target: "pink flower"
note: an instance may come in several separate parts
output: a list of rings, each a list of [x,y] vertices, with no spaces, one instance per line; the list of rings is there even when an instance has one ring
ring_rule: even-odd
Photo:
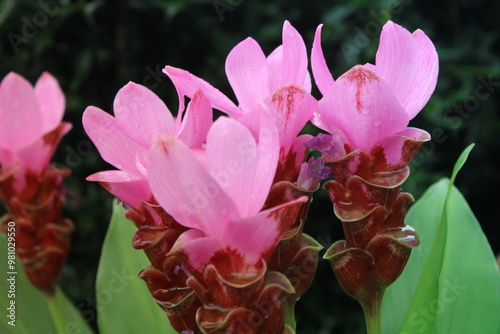
[[[222,276],[233,275],[232,269],[240,274],[248,274],[253,279],[265,270],[265,263],[298,212],[306,196],[261,212],[271,187],[279,153],[278,135],[271,118],[261,113],[258,141],[244,125],[233,119],[222,117],[215,122],[208,132],[204,159],[200,159],[181,141],[169,135],[163,135],[153,146],[149,154],[148,165],[148,177],[152,191],[159,204],[179,223],[192,229],[181,235],[171,251],[179,251],[187,256],[187,263],[192,270],[199,273],[209,264],[213,264]],[[230,266],[219,263],[222,254],[226,254],[222,259],[229,259]]]
[[[315,80],[323,96],[313,122],[317,126],[337,136],[346,136],[339,141],[348,143],[351,149],[361,149],[367,151],[377,146],[385,146],[394,143],[398,149],[387,149],[385,153],[389,161],[396,163],[400,158],[399,153],[404,137],[426,141],[431,137],[425,131],[407,127],[409,121],[422,109],[429,99],[436,86],[438,70],[438,58],[434,45],[420,29],[411,34],[402,27],[390,21],[383,27],[379,49],[376,56],[375,65],[369,64],[356,66],[334,81],[326,65],[320,43],[321,25],[317,28],[311,56],[312,67]],[[337,145],[340,151],[344,150],[343,145]],[[390,140],[385,138],[389,136],[395,136]]]
[[[53,154],[60,140],[71,128],[71,124],[62,122],[65,105],[65,97],[57,81],[51,74],[44,72],[33,87],[30,83],[18,74],[11,72],[0,83],[0,115],[1,119],[0,126],[0,162],[3,172],[21,166],[39,175],[46,169]],[[16,188],[20,189],[24,187],[25,183],[24,177],[16,177]]]
[[[83,124],[87,133],[97,147],[103,159],[120,170],[101,171],[88,177],[89,181],[98,181],[113,194],[129,205],[136,209],[141,205],[142,201],[149,201],[152,195],[146,178],[147,174],[145,166],[146,153],[154,141],[163,133],[167,133],[178,138],[186,143],[189,147],[200,148],[204,143],[208,129],[212,123],[212,110],[206,98],[199,92],[194,94],[184,113],[184,97],[180,96],[179,116],[175,120],[167,107],[152,91],[141,85],[130,82],[118,92],[114,101],[114,109],[115,117],[96,107],[88,107],[85,111],[83,117]]]
[[[37,288],[50,295],[54,294],[58,277],[70,246],[70,234],[73,228],[73,224],[62,216],[61,208],[64,202],[63,189],[63,181],[70,174],[69,170],[52,166],[49,162],[63,135],[71,129],[71,124],[62,121],[65,105],[65,97],[56,79],[46,71],[41,75],[34,87],[20,75],[11,72],[0,83],[0,197],[7,211],[0,224],[0,230],[6,230],[8,221],[15,221],[16,239],[16,255],[23,267],[26,277]]]
[[[265,109],[274,115],[278,127],[280,147],[280,161],[284,164],[289,152],[296,154],[293,165],[288,167],[298,170],[305,159],[305,152],[303,144],[309,137],[296,137],[317,108],[317,101],[310,95],[311,85],[310,78],[307,68],[308,64],[305,44],[299,33],[293,28],[289,22],[285,21],[282,34],[283,45],[278,46],[267,58],[257,42],[250,37],[241,42],[231,50],[226,60],[226,71],[228,79],[239,102],[238,107],[228,98],[215,88],[203,80],[183,70],[168,66],[163,70],[187,96],[191,96],[199,89],[209,99],[212,106],[232,116],[244,124],[255,134],[259,124],[258,110]]]
[[[319,103],[318,110],[313,120],[314,124],[330,133],[330,135],[321,134],[307,143],[308,147],[321,151],[323,160],[327,162],[335,179],[324,184],[334,205],[334,213],[342,222],[345,238],[336,242],[326,251],[324,258],[329,260],[332,268],[341,286],[347,294],[359,301],[362,305],[367,317],[378,316],[384,290],[398,278],[406,264],[412,248],[418,246],[419,241],[414,229],[404,223],[406,208],[413,198],[410,194],[401,192],[401,185],[409,175],[409,163],[423,142],[430,139],[430,135],[423,130],[407,127],[409,122],[426,104],[435,88],[438,70],[438,57],[433,44],[423,32],[418,30],[411,34],[405,29],[389,21],[383,28],[375,64],[357,65],[334,81],[327,67],[320,45],[321,25],[317,29],[311,56],[312,67],[315,80],[323,96]]]

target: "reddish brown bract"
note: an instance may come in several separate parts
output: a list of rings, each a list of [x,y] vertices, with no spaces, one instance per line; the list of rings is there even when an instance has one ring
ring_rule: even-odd
[[[69,250],[70,240],[70,234],[73,229],[72,223],[61,216],[61,208],[64,202],[63,189],[63,180],[70,174],[69,170],[49,166],[41,175],[20,167],[13,171],[2,171],[0,178],[0,196],[8,212],[2,219],[2,229],[6,229],[8,221],[14,221],[16,228],[16,254],[23,267],[28,280],[37,288],[50,295],[54,294],[58,277]],[[21,189],[17,189],[14,185],[16,175],[25,178],[25,186]]]

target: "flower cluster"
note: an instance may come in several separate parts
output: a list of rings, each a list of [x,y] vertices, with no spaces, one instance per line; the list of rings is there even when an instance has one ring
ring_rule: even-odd
[[[16,254],[23,266],[27,277],[34,286],[48,294],[53,294],[58,276],[69,249],[69,235],[73,228],[72,223],[61,216],[61,207],[64,201],[62,182],[69,174],[69,170],[56,167],[48,164],[60,140],[71,128],[71,123],[61,122],[65,107],[65,98],[55,78],[48,73],[42,73],[34,87],[18,74],[11,72],[0,83],[0,115],[3,119],[0,123],[0,196],[7,210],[7,215],[2,218],[2,229],[6,229],[7,222],[12,221],[16,223]]]
[[[132,246],[144,250],[152,265],[140,273],[155,300],[164,309],[176,331],[187,333],[294,333],[293,307],[312,282],[321,246],[302,231],[312,195],[323,179],[333,176],[335,180],[326,183],[337,216],[343,224],[347,240],[335,243],[325,254],[345,291],[365,305],[400,275],[412,248],[418,244],[416,233],[403,222],[406,207],[413,197],[400,191],[400,186],[409,175],[408,163],[429,135],[425,131],[407,127],[408,123],[424,106],[435,87],[437,75],[437,55],[433,45],[422,31],[412,34],[390,21],[384,28],[375,64],[357,65],[336,80],[332,78],[322,53],[320,42],[321,25],[317,30],[311,54],[311,63],[315,82],[324,97],[319,101],[312,96],[306,45],[302,38],[288,21],[283,25],[282,44],[266,57],[256,40],[248,38],[235,46],[226,59],[226,74],[239,104],[236,104],[209,83],[182,69],[166,66],[164,71],[173,82],[179,96],[179,108],[176,118],[156,95],[141,85],[129,83],[118,92],[114,104],[114,117],[95,107],[88,107],[83,116],[84,127],[104,159],[118,169],[94,174],[87,179],[97,181],[122,201],[127,210],[126,216],[138,227]],[[299,134],[308,121],[329,133],[315,137]],[[309,148],[321,151],[322,159],[307,158]],[[213,122],[213,108],[225,114]],[[185,106],[186,96],[191,101]]]

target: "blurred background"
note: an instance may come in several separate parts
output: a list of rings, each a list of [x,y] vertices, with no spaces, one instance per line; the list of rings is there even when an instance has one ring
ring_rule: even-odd
[[[186,69],[210,82],[235,100],[224,73],[225,59],[231,48],[248,36],[255,38],[267,54],[280,44],[283,21],[288,19],[302,35],[309,50],[317,24],[323,23],[323,48],[330,68],[336,78],[354,65],[373,62],[382,25],[390,19],[412,31],[422,29],[435,43],[440,59],[440,72],[437,89],[424,110],[410,124],[425,129],[433,135],[433,140],[425,145],[411,164],[412,174],[403,187],[418,199],[429,186],[440,178],[449,176],[456,159],[468,144],[475,142],[476,146],[456,182],[480,222],[496,255],[500,252],[499,218],[495,208],[499,199],[500,179],[500,43],[500,0],[421,0],[289,1],[221,0],[123,0],[119,1],[47,0],[1,0],[0,5],[0,78],[13,70],[34,83],[43,70],[51,72],[59,81],[67,99],[66,121],[73,123],[73,129],[63,140],[53,160],[56,164],[73,169],[67,182],[68,198],[64,213],[74,222],[76,229],[72,237],[72,249],[60,281],[62,288],[77,305],[83,305],[95,297],[94,284],[101,248],[111,213],[112,197],[97,184],[86,182],[85,177],[97,171],[113,168],[104,162],[82,129],[81,114],[89,104],[111,112],[115,93],[130,80],[150,88],[164,100],[172,111],[177,111],[177,96],[171,81],[160,71],[166,64]],[[302,297],[297,306],[298,333],[365,333],[361,308],[342,293],[326,261],[321,261],[313,287]],[[343,236],[325,191],[316,192],[305,230],[326,247]]]

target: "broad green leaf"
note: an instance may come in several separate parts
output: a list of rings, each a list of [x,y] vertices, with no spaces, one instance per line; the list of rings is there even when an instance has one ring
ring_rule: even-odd
[[[150,266],[149,262],[143,251],[135,250],[132,246],[132,237],[136,229],[132,222],[124,218],[124,209],[119,205],[115,203],[111,220],[104,243],[97,276],[96,293],[97,301],[99,330],[101,334],[122,334],[153,333],[157,334],[176,333],[170,326],[167,316],[154,301],[144,281],[137,276],[141,270]]]
[[[26,278],[21,264],[16,261],[15,270],[13,271],[7,267],[8,248],[7,239],[5,233],[0,233],[0,314],[0,333],[25,334],[45,333],[48,334],[59,334],[52,319],[45,296],[37,289],[32,286]],[[78,311],[60,289],[57,289],[56,296],[63,313],[65,334],[91,334],[92,332],[87,323]],[[12,299],[15,303],[15,327],[8,324],[12,320],[7,317],[11,311],[7,309],[10,305]],[[16,278],[10,282],[15,282],[11,289],[11,283],[7,283],[7,279],[12,277]],[[15,295],[8,296],[13,289]],[[16,272],[16,274],[8,274],[9,272]]]
[[[410,209],[406,217],[405,222],[416,229],[420,240],[420,245],[413,250],[405,269],[397,281],[392,284],[385,292],[382,305],[382,333],[396,334],[401,326],[403,321],[408,313],[410,305],[413,299],[418,297],[415,292],[419,283],[423,277],[423,270],[426,263],[430,256],[432,247],[436,239],[448,188],[449,180],[443,179],[429,188],[424,194]],[[433,295],[436,293],[437,286],[432,285]],[[434,275],[440,276],[436,269],[432,271]],[[435,276],[429,283],[437,282]]]
[[[399,279],[387,289],[382,306],[382,333],[390,333],[499,333],[498,311],[500,307],[500,276],[493,253],[478,223],[464,198],[448,179],[443,179],[432,186],[408,212],[406,223],[414,227],[420,235],[421,245],[414,249],[405,270]],[[452,176],[453,181],[465,161],[472,147],[469,147],[458,160]]]

